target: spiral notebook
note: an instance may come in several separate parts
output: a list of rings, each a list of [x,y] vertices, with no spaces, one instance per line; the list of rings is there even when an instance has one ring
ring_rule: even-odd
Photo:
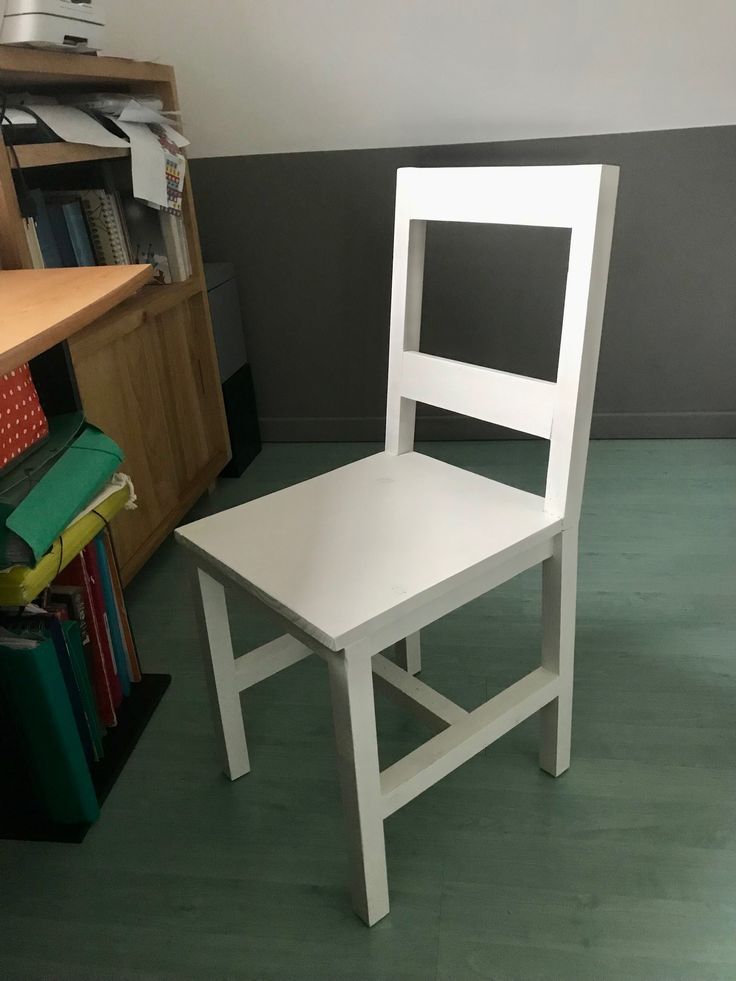
[[[123,220],[118,203],[114,195],[102,189],[88,189],[77,192],[82,203],[89,229],[96,260],[99,265],[127,264],[131,262]]]

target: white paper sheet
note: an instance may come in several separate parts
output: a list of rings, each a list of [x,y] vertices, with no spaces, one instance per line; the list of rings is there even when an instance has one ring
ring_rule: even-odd
[[[12,124],[19,125],[36,125],[36,118],[29,113],[21,109],[10,107],[6,107],[2,121],[3,126]]]
[[[120,112],[119,119],[125,122],[131,122],[150,123],[162,125],[167,125],[170,121],[165,115],[148,105],[143,104],[137,100],[131,99],[123,108]]]
[[[168,207],[165,152],[157,138],[145,124],[126,122],[117,118],[115,122],[130,140],[133,193],[135,197],[161,207]]]
[[[162,126],[168,137],[175,145],[181,149],[190,145],[190,141],[184,136],[176,130],[172,128],[170,124],[164,124]]]
[[[128,144],[125,140],[111,133],[100,123],[89,115],[74,107],[62,105],[53,105],[34,103],[26,107],[39,117],[62,141],[112,148],[127,148]]]

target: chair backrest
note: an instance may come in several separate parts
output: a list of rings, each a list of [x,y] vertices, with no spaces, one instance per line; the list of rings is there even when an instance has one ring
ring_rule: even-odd
[[[399,454],[413,449],[416,402],[422,402],[548,439],[550,443],[545,509],[573,523],[579,518],[596,375],[618,181],[618,167],[583,164],[579,166],[403,169],[398,170],[392,288],[386,446],[387,453]],[[569,259],[557,376],[555,383],[424,354],[419,351],[426,221],[447,221],[571,228]]]

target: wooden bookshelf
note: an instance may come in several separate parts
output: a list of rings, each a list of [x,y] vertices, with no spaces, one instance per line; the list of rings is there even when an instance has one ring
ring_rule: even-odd
[[[84,144],[58,142],[52,143],[19,145],[7,150],[11,169],[23,168],[23,169],[54,166],[124,157],[129,155],[129,149],[100,147]]]
[[[152,278],[151,266],[133,266],[96,267],[37,270],[0,270],[0,294],[3,300],[0,310],[0,375],[43,353],[54,344],[64,341],[137,292]]]
[[[102,429],[122,447],[125,455],[124,469],[132,477],[138,496],[138,509],[120,514],[112,529],[123,581],[127,583],[179,523],[199,496],[205,493],[231,456],[203,270],[191,184],[187,176],[184,193],[183,216],[193,273],[187,283],[146,287],[65,340],[83,410],[89,421]],[[54,95],[66,91],[114,91],[158,96],[166,111],[179,111],[174,69],[169,66],[121,59],[0,47],[0,91],[28,91]],[[80,165],[95,167],[95,162],[119,158],[115,166],[124,167],[128,149],[105,149],[78,144],[50,143],[14,147],[19,166],[29,186],[43,186],[46,179],[63,188],[66,173],[73,189]],[[18,270],[32,267],[17,194],[18,167],[0,137],[0,270]]]
[[[145,310],[148,296],[142,288],[153,275],[150,265],[32,270],[0,270],[0,373],[28,360],[36,366],[49,355],[54,355],[53,372],[43,371],[42,378],[57,377],[65,363],[59,348],[73,336],[115,312],[116,305],[132,301]],[[3,697],[0,706],[0,728],[4,732],[0,754],[4,779],[8,778],[0,811],[0,838],[73,842],[81,842],[91,825],[87,823],[58,823],[50,819],[34,789],[32,757],[26,758],[21,745],[6,739],[17,723],[17,705]],[[73,521],[54,543],[51,549],[31,568],[14,567],[0,574],[0,604],[20,608],[37,597],[90,541],[108,525],[114,537],[117,519],[129,498],[129,489],[125,485],[98,504],[95,510]],[[102,742],[103,756],[89,764],[91,782],[99,803],[103,803],[171,680],[168,675],[144,674],[139,681],[131,680],[130,692],[116,708],[117,725],[107,730]],[[22,465],[27,474],[33,474],[33,452],[25,457]],[[185,294],[180,289],[169,297],[173,301]],[[194,284],[180,284],[190,290]],[[38,390],[44,400],[43,385]]]

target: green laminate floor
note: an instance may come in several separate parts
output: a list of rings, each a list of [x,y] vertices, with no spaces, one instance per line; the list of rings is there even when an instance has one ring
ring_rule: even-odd
[[[325,665],[310,658],[248,693],[244,702],[254,772],[233,785],[220,777],[182,559],[172,541],[165,545],[130,587],[129,601],[145,668],[173,673],[173,684],[83,845],[0,842],[0,979],[100,981],[267,979],[443,979],[736,979],[736,441],[624,441],[592,443],[582,526],[573,766],[557,782],[537,769],[535,719],[525,723],[386,822],[392,913],[370,932],[350,912]],[[424,679],[470,709],[535,666],[539,641],[539,574],[532,571],[424,631]],[[199,510],[224,508],[372,452],[374,446],[269,445],[240,481],[224,481]],[[542,443],[432,444],[426,452],[531,489],[540,489],[544,463]],[[394,760],[423,739],[420,725],[379,700],[383,762]],[[273,636],[268,624],[247,620],[233,603],[234,637],[243,650]]]

